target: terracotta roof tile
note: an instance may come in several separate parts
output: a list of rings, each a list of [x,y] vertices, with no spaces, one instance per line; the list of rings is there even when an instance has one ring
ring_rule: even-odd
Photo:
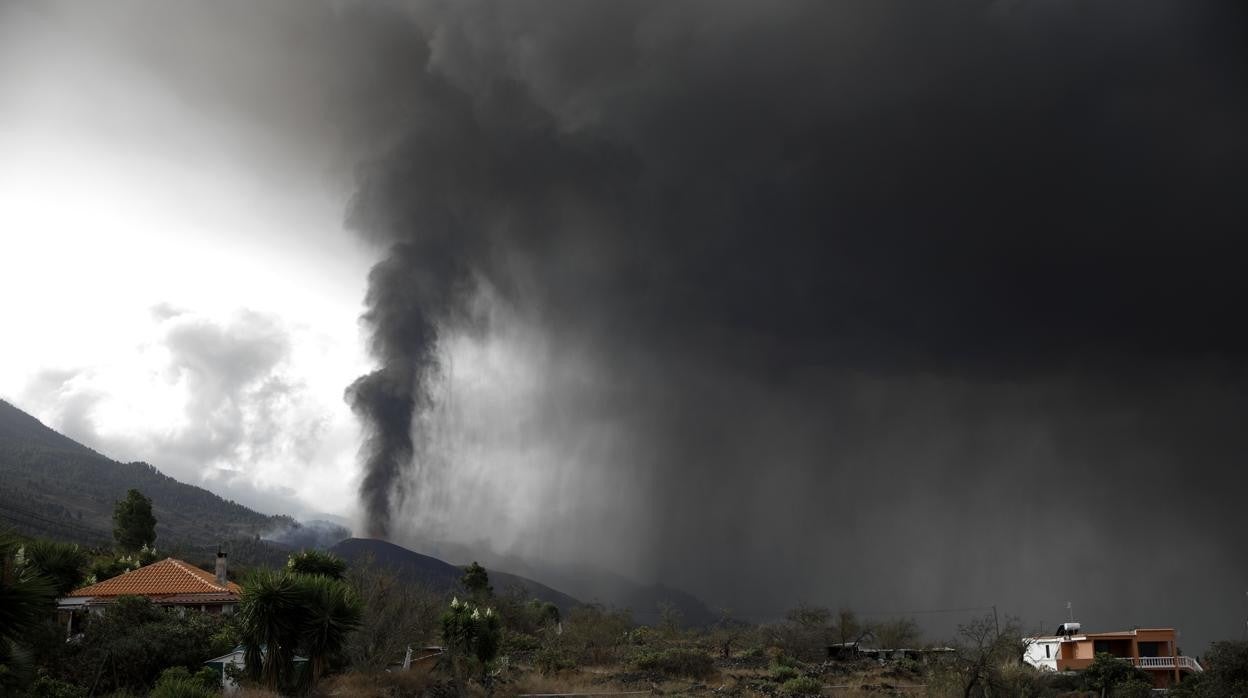
[[[241,594],[241,587],[232,581],[223,587],[216,582],[215,575],[180,560],[167,558],[162,560],[93,585],[72,591],[69,597],[113,597],[125,595],[139,595],[155,597],[183,594]]]

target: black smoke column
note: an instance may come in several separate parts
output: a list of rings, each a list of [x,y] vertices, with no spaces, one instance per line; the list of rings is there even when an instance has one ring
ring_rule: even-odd
[[[451,246],[431,244],[401,244],[392,248],[390,256],[374,267],[370,274],[364,321],[371,329],[370,352],[382,363],[380,368],[356,380],[346,391],[346,399],[365,425],[366,437],[361,453],[365,471],[360,492],[365,511],[366,534],[373,538],[389,537],[394,504],[402,498],[404,485],[413,480],[406,474],[413,467],[420,439],[413,440],[413,422],[430,407],[429,384],[438,369],[437,346],[439,324],[446,320],[465,274],[460,273],[461,266],[448,252]]]

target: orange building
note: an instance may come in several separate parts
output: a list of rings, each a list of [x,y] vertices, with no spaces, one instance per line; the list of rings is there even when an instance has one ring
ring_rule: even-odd
[[[99,612],[122,596],[145,596],[155,604],[169,608],[190,608],[212,613],[229,613],[239,603],[242,587],[226,578],[226,557],[222,552],[218,557],[215,575],[183,561],[170,558],[130,571],[98,583],[72,591],[58,602],[58,608],[70,634],[75,630],[75,617],[84,612]]]
[[[1134,666],[1147,672],[1158,689],[1176,685],[1184,675],[1204,671],[1196,660],[1179,654],[1176,631],[1172,628],[1139,628],[1129,631],[1055,635],[1025,639],[1029,642],[1025,660],[1035,666],[1063,671],[1076,671],[1086,669],[1093,661],[1096,654],[1105,653],[1130,661]]]

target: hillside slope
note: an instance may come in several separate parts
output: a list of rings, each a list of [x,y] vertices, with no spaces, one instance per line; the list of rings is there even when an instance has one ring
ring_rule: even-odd
[[[643,584],[616,573],[586,565],[560,564],[530,560],[513,556],[500,556],[489,553],[486,544],[475,548],[457,543],[422,541],[408,543],[446,559],[460,561],[476,559],[488,567],[504,568],[528,577],[541,579],[588,603],[598,603],[608,607],[629,610],[635,622],[654,625],[660,621],[662,607],[671,607],[677,614],[682,624],[688,627],[704,627],[717,621],[720,615],[699,598],[685,591],[657,583]]]
[[[103,544],[111,541],[113,504],[134,487],[152,499],[157,524],[157,547],[179,544],[204,544],[216,541],[251,536],[280,525],[290,525],[290,518],[264,515],[198,487],[179,482],[146,463],[118,463],[54,431],[7,402],[0,400],[0,525],[9,525],[24,533],[90,544]]]
[[[423,555],[386,541],[370,539],[351,538],[330,547],[329,551],[353,564],[370,559],[376,566],[394,569],[403,579],[424,583],[438,592],[452,593],[460,589],[459,581],[463,574],[463,569],[433,557]],[[523,577],[492,569],[487,569],[492,586],[496,593],[504,593],[517,588],[525,596],[553,603],[564,613],[581,603],[576,599],[548,586]]]

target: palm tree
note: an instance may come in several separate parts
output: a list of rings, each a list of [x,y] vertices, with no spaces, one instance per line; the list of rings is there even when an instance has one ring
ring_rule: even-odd
[[[343,582],[325,576],[299,576],[299,585],[304,598],[304,615],[300,646],[308,655],[311,671],[311,681],[314,685],[322,676],[329,658],[338,654],[343,650],[348,636],[361,625],[363,614],[363,604],[350,586]]]
[[[90,561],[89,555],[77,545],[63,542],[47,540],[37,540],[23,546],[20,551],[23,565],[52,581],[57,595],[62,596],[77,588],[85,578],[85,571]]]
[[[317,575],[343,581],[347,568],[346,562],[331,553],[317,550],[304,550],[289,556],[287,564],[288,571],[298,574]]]
[[[50,615],[55,597],[54,585],[50,580],[38,575],[29,567],[18,565],[16,560],[19,543],[10,531],[0,531],[0,688],[12,681],[19,673],[13,665],[20,663],[21,654],[18,642]]]
[[[301,591],[298,578],[283,572],[265,570],[252,574],[245,583],[240,605],[240,618],[243,630],[246,669],[252,678],[260,681],[271,690],[277,690],[292,683],[294,654],[299,641],[306,605],[305,594]]]

